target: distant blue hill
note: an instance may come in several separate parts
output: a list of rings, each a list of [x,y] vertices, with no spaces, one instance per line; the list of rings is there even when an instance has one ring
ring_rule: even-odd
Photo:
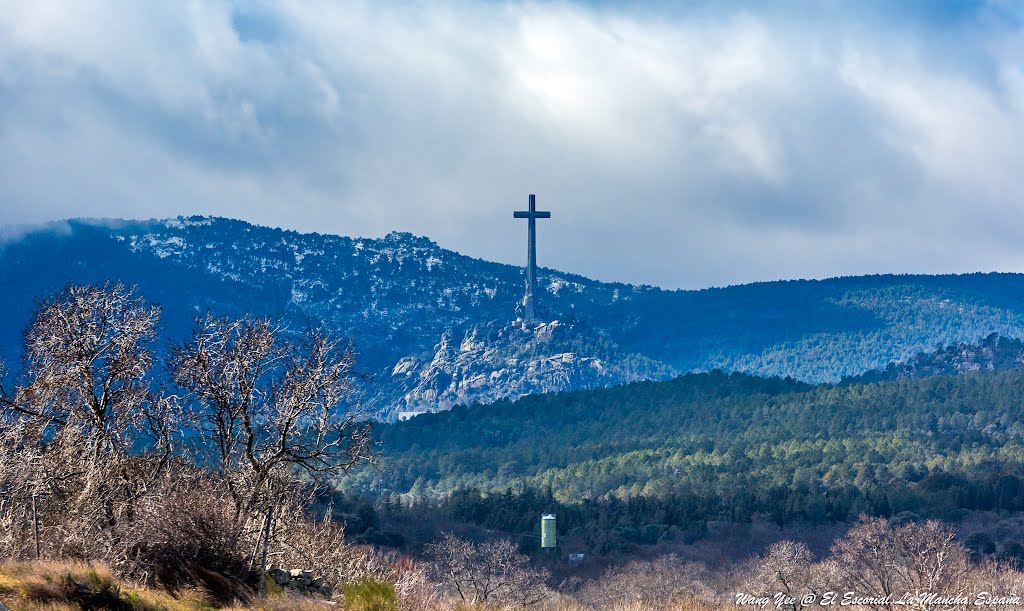
[[[113,278],[137,285],[148,298],[163,305],[164,336],[174,341],[186,335],[196,314],[210,310],[226,314],[254,313],[321,321],[354,339],[362,367],[376,374],[363,395],[384,416],[446,408],[456,404],[670,377],[678,373],[718,368],[818,382],[839,380],[954,343],[975,343],[993,333],[1012,338],[1024,337],[1024,275],[984,274],[933,276],[866,276],[813,281],[779,281],[697,291],[666,291],[651,287],[604,283],[553,270],[540,270],[540,312],[545,323],[527,328],[515,323],[523,290],[523,268],[466,257],[422,237],[396,233],[375,240],[283,231],[228,219],[195,217],[158,221],[71,220],[40,228],[0,244],[0,354],[16,368],[21,338],[36,299],[56,291],[69,282],[97,282]]]

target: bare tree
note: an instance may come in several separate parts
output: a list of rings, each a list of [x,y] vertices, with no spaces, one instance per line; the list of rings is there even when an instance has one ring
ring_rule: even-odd
[[[813,572],[813,557],[806,544],[785,540],[772,545],[758,567],[750,585],[764,593],[781,592],[791,599],[796,600],[810,592]],[[795,611],[801,605],[795,602],[787,607]]]
[[[665,555],[650,561],[635,560],[623,565],[609,568],[600,578],[588,581],[576,595],[588,608],[605,609],[621,609],[632,608],[653,609],[682,608],[684,604],[702,600],[709,601],[716,600],[716,594],[711,585],[711,577],[705,565],[685,562],[675,555]]]
[[[445,534],[439,543],[429,545],[428,550],[434,558],[434,576],[455,591],[462,601],[471,604],[498,605],[508,607],[526,607],[542,601],[549,593],[545,583],[548,578],[547,570],[538,570],[531,567],[527,558],[508,540],[498,540],[478,544],[457,538],[450,534]]]
[[[25,335],[25,376],[27,384],[17,387],[13,393],[2,391],[0,400],[5,406],[50,427],[78,427],[87,441],[92,458],[96,460],[112,448],[127,445],[131,432],[149,433],[151,422],[141,417],[151,400],[146,376],[152,365],[151,348],[156,336],[156,326],[160,313],[159,307],[148,304],[132,289],[118,283],[102,285],[70,285],[54,298],[41,303]]]
[[[235,503],[236,519],[243,520],[272,500],[269,496],[276,482],[288,482],[297,470],[315,479],[341,473],[373,455],[369,420],[352,401],[354,353],[349,346],[320,328],[310,327],[298,335],[289,334],[282,325],[263,318],[245,317],[235,320],[209,315],[198,320],[192,338],[174,350],[169,367],[176,383],[188,391],[197,402],[199,418],[213,444],[217,469]]]
[[[155,340],[160,308],[145,302],[134,289],[119,283],[102,285],[70,285],[52,299],[41,302],[25,335],[23,382],[10,390],[0,386],[0,404],[10,416],[28,424],[22,441],[45,446],[47,455],[64,455],[61,461],[49,465],[62,476],[46,478],[52,486],[80,476],[79,502],[91,499],[99,503],[107,527],[116,525],[116,503],[128,500],[145,488],[145,482],[129,476],[131,471],[156,474],[171,452],[173,398],[155,396],[150,390],[147,376],[152,364],[152,345]],[[147,444],[158,452],[156,464],[147,456],[145,469],[129,458],[131,448]]]
[[[927,592],[958,592],[965,583],[969,569],[967,550],[954,540],[954,531],[936,521],[929,521],[924,524],[910,523],[903,526],[893,526],[887,519],[869,519],[862,517],[860,523],[834,544],[832,550],[840,581],[856,591],[883,598],[889,595],[899,598],[906,593],[917,594]],[[874,608],[891,608],[893,604],[876,604]]]
[[[967,549],[954,540],[955,532],[947,526],[936,520],[929,520],[923,524],[910,523],[895,530],[895,543],[900,553],[901,561],[895,568],[902,586],[910,593],[935,592],[957,592],[964,585],[970,568]]]
[[[848,534],[833,545],[832,554],[842,568],[842,575],[851,590],[882,597],[896,594],[899,587],[897,576],[893,569],[899,561],[899,555],[892,541],[892,530],[887,520],[883,519],[869,521],[862,518],[862,522],[850,530]]]

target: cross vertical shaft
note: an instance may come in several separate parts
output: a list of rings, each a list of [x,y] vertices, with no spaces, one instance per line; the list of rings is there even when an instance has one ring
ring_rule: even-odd
[[[536,264],[536,233],[535,198],[534,194],[530,194],[529,201],[529,211],[535,214],[530,214],[528,221],[528,239],[526,296],[526,317],[528,321],[532,321],[535,317],[535,310]]]
[[[536,218],[550,218],[550,212],[536,210],[535,194],[529,194],[529,211],[514,211],[514,218],[526,218],[528,222],[528,244],[526,278],[526,291],[524,299],[524,319],[528,322],[535,321],[536,309]]]

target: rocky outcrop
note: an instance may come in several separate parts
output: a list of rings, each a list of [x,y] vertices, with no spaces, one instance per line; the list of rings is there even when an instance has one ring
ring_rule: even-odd
[[[1024,367],[1024,342],[1018,339],[1003,337],[993,333],[976,344],[958,343],[939,348],[929,353],[921,352],[905,362],[891,363],[884,369],[871,371],[861,375],[844,379],[844,383],[867,382],[966,373],[978,371],[994,371]]]
[[[531,324],[521,322],[475,326],[462,333],[446,332],[430,353],[400,359],[381,386],[393,393],[377,401],[394,407],[392,414],[404,418],[423,412],[449,409],[456,405],[491,402],[503,399],[514,399],[530,394],[592,388],[649,379],[664,379],[674,374],[670,367],[641,355],[627,353],[597,331],[577,322],[550,321]]]
[[[329,599],[332,595],[332,589],[323,579],[316,577],[312,571],[301,569],[286,570],[279,568],[270,568],[266,574],[282,589],[306,596],[320,596]]]

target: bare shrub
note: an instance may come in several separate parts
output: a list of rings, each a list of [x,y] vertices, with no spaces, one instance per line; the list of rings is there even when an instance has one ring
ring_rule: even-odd
[[[31,529],[31,499],[36,490],[36,475],[41,457],[38,445],[24,443],[28,435],[28,424],[24,418],[8,412],[0,415],[0,556],[17,559],[30,557],[34,553]]]
[[[773,544],[758,564],[753,575],[744,586],[743,591],[771,595],[782,593],[794,601],[791,605],[779,605],[795,611],[801,606],[800,598],[807,594],[820,595],[829,590],[836,582],[836,564],[830,560],[815,564],[811,551],[802,543],[785,540]]]
[[[41,302],[25,335],[25,361],[21,375],[12,386],[3,370],[0,380],[0,553],[13,558],[29,558],[36,553],[30,503],[35,498],[42,556],[103,561],[120,575],[174,589],[197,586],[219,596],[246,597],[259,545],[262,515],[269,506],[277,508],[273,544],[279,563],[312,569],[336,585],[366,579],[397,581],[389,561],[371,549],[347,545],[340,525],[311,521],[306,514],[308,483],[342,472],[371,454],[369,422],[351,401],[353,352],[347,345],[318,328],[294,334],[267,320],[250,318],[234,321],[210,316],[199,320],[193,338],[173,351],[170,369],[174,380],[189,393],[203,436],[195,448],[213,448],[212,455],[172,458],[182,404],[175,395],[152,392],[149,379],[160,309],[144,301],[133,288],[109,283],[102,286],[70,286],[51,299]],[[213,470],[191,464],[192,457]]]
[[[398,594],[400,609],[414,611],[438,608],[442,600],[437,584],[431,581],[427,567],[423,564],[404,556],[396,558],[392,561],[392,571],[396,593]]]
[[[1020,595],[1024,590],[1024,574],[1018,570],[1013,565],[993,560],[987,560],[979,565],[972,567],[966,577],[966,591],[976,593],[987,592],[995,596]]]
[[[480,543],[459,539],[450,534],[445,534],[439,543],[428,545],[428,551],[434,559],[432,574],[434,578],[447,587],[465,603],[519,608],[537,604],[550,594],[547,587],[548,571],[532,568],[527,557],[520,553],[510,541],[504,539]]]
[[[309,519],[300,503],[292,503],[287,505],[275,527],[273,538],[273,565],[286,569],[298,568],[311,571],[321,578],[337,592],[345,584],[367,581],[394,581],[388,560],[370,546],[353,545],[345,542],[343,525],[332,521],[326,516],[320,520]]]
[[[588,583],[577,593],[577,598],[589,607],[599,609],[628,608],[632,605],[638,608],[665,608],[693,600],[709,600],[714,598],[707,569],[701,564],[685,563],[672,554],[650,561],[634,561],[623,566],[610,568],[600,579]]]
[[[229,496],[201,470],[186,464],[176,462],[173,472],[159,481],[156,489],[137,503],[135,518],[123,534],[124,554],[118,566],[120,572],[142,582],[159,584],[173,591],[189,585],[211,590],[207,573],[213,571],[244,579],[250,570],[245,561],[248,542],[239,537],[234,528],[234,516]]]

